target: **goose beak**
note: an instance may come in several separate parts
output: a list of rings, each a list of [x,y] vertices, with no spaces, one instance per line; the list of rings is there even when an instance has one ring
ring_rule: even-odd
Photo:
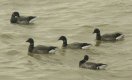
[[[59,37],[58,41],[61,40]]]
[[[25,42],[30,42],[28,40]]]

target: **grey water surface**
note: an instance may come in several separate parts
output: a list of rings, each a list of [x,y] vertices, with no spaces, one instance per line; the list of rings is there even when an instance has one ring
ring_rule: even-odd
[[[132,78],[132,0],[0,0],[0,80],[131,80]],[[30,37],[34,38],[35,42],[35,46],[40,44],[45,45],[52,45],[60,47],[55,54],[45,55],[34,55],[34,57],[28,56],[28,48],[29,44],[25,42]],[[100,28],[102,34],[116,32],[116,31],[124,33],[125,37],[125,40],[116,42],[105,43],[101,43],[100,46],[96,46],[95,35],[96,34],[92,34],[94,28]],[[58,38],[63,35],[67,36],[68,40],[68,43],[77,42],[87,42],[93,44],[93,46],[87,50],[76,50],[66,49],[68,50],[61,49],[62,41],[58,41]],[[79,62],[86,54],[90,56],[90,62],[100,62],[108,64],[107,70],[96,70],[82,69],[77,66]],[[13,11],[19,11],[21,15],[27,16],[32,15],[37,17],[36,21],[32,22],[35,24],[25,25],[10,24],[10,18]]]

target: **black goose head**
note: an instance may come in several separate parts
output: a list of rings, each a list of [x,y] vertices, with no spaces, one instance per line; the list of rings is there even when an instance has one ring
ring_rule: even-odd
[[[83,60],[88,61],[89,57],[88,55],[85,55]]]
[[[63,41],[63,45],[61,46],[66,47],[67,45],[67,40],[65,36],[61,36],[58,40],[62,40]]]
[[[19,12],[13,12],[10,20],[11,23],[17,23],[17,18],[20,17]]]
[[[29,53],[30,51],[29,56],[30,54],[30,52],[31,54],[34,48],[34,40],[31,38],[29,38],[26,42],[30,43],[28,50]]]
[[[66,37],[65,36],[61,36],[58,40],[62,40],[62,41],[66,40]]]
[[[25,42],[32,43],[30,44],[34,43],[34,40],[32,38],[30,38]]]
[[[87,55],[85,55],[83,61],[82,59],[79,63],[79,67],[80,66],[86,62],[87,60],[88,62],[89,56]]]
[[[100,31],[98,28],[95,28],[93,32],[94,33],[96,33],[96,40],[101,40],[101,36]]]
[[[100,30],[97,28],[95,28],[93,32],[94,33],[100,33]]]
[[[14,12],[13,11],[12,16],[14,16],[17,17],[15,16],[20,17],[19,12]]]

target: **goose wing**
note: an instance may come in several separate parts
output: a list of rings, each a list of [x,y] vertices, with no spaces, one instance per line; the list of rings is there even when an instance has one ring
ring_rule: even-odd
[[[102,69],[106,67],[107,64],[99,63],[87,62],[83,64],[83,68],[91,69],[98,70],[96,69],[101,69],[102,68]],[[102,67],[102,66],[103,66],[104,67]]]
[[[115,38],[114,34],[104,34],[103,36],[102,34],[102,38],[101,36],[102,40],[107,41],[112,41],[117,39]]]
[[[74,42],[75,43],[68,44],[68,46],[67,47],[75,49],[82,49],[82,47],[92,45],[88,43],[84,43]]]
[[[33,48],[35,49],[33,51],[36,53],[41,53],[39,54],[44,53],[48,53],[52,50],[54,50],[58,47],[50,46],[39,45]]]
[[[90,62],[86,62],[82,64],[81,65],[80,67],[82,68],[91,69],[98,69],[96,67],[96,63]]]
[[[124,38],[123,34],[118,32],[114,32],[116,33],[106,34],[102,35],[102,40],[109,41],[113,41],[118,40]]]
[[[30,16],[24,17],[26,16],[19,16],[21,17],[17,17],[17,23],[24,24],[28,24],[31,20],[35,18],[35,16]]]

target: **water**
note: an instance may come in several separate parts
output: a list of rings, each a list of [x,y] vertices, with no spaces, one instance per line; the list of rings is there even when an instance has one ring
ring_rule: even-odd
[[[112,80],[131,80],[132,78],[131,73],[132,75],[132,52],[131,54],[132,48],[131,49],[132,41],[132,34],[131,30],[132,22],[131,14],[132,10],[132,1],[130,0],[89,0],[0,0],[0,17],[1,15],[0,22],[0,45],[1,43],[0,50],[0,79],[5,80],[54,80]],[[33,57],[27,56],[27,49],[29,44],[25,42],[29,37],[33,37],[35,41],[35,45],[40,44],[57,46],[61,49],[62,42],[57,40],[61,35],[65,35],[68,39],[68,43],[75,42],[87,42],[91,43],[95,45],[95,35],[91,33],[97,27],[101,29],[102,34],[105,33],[109,33],[118,31],[125,33],[125,40],[114,43],[103,43],[99,46],[93,46],[90,49],[82,51],[83,50],[65,50],[59,49],[56,54],[46,55],[36,55]],[[34,24],[28,25],[14,25],[9,22],[12,11],[19,11],[23,15],[33,15],[38,16]],[[104,70],[98,71],[83,69],[78,68],[78,62],[82,59],[85,54],[89,54],[91,62],[100,62],[107,63],[108,67]]]

